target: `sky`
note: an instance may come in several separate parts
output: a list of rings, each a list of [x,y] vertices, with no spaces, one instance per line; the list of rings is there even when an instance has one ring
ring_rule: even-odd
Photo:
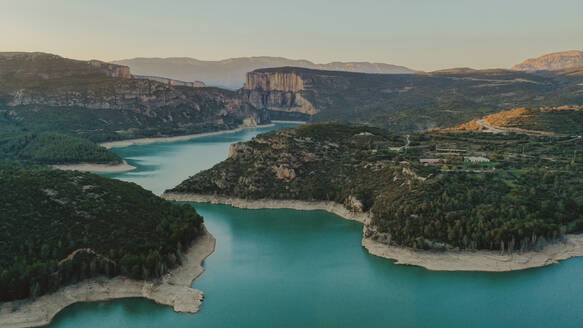
[[[552,52],[568,50],[583,50],[583,0],[530,1],[514,0],[399,0],[295,0],[291,1],[263,0],[126,0],[0,0],[0,51],[41,51],[77,59],[98,59],[106,61],[137,57],[188,57],[211,60],[248,56],[278,56],[297,59],[306,59],[319,63],[334,61],[365,61],[389,63],[427,71],[455,67],[492,68],[508,68],[526,59]]]

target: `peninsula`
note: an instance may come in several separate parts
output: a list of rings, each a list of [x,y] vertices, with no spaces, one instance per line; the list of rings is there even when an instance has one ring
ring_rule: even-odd
[[[0,201],[3,205],[0,211],[0,238],[2,246],[0,254],[0,320],[4,327],[30,327],[48,324],[56,313],[72,303],[134,297],[144,297],[172,307],[177,311],[193,313],[197,311],[203,296],[202,292],[190,288],[192,281],[202,273],[202,261],[213,252],[215,240],[205,229],[202,219],[191,206],[174,204],[162,199],[134,184],[110,179],[87,173],[33,168],[27,170],[5,167],[0,169]]]
[[[162,195],[168,200],[223,203],[245,208],[271,208],[322,209],[364,223],[363,244],[372,254],[397,260],[398,264],[420,265],[433,270],[509,271],[547,265],[574,256],[583,256],[583,245],[580,233],[583,229],[583,208],[581,172],[581,155],[573,152],[581,146],[581,141],[568,135],[536,136],[515,133],[501,134],[438,131],[401,136],[378,128],[329,124],[314,124],[261,135],[248,142],[233,145],[227,160],[186,180]]]

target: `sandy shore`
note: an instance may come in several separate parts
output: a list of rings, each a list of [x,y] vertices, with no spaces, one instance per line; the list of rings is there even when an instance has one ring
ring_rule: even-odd
[[[89,172],[93,172],[112,173],[129,171],[137,168],[130,165],[124,160],[121,164],[105,164],[83,163],[74,164],[56,165],[52,165],[52,168],[56,169],[65,170],[72,170]]]
[[[189,140],[203,137],[220,135],[225,134],[236,133],[248,129],[262,128],[274,126],[274,124],[265,124],[267,125],[249,126],[242,126],[238,128],[230,130],[225,130],[213,132],[195,134],[179,136],[169,137],[146,138],[130,139],[110,142],[100,143],[99,145],[104,147],[108,149],[114,148],[125,147],[135,145],[140,145],[156,143],[164,143]]]
[[[170,272],[158,281],[139,281],[117,276],[112,279],[100,278],[85,280],[77,284],[68,286],[60,289],[55,293],[42,296],[34,301],[15,301],[1,304],[0,313],[0,327],[5,328],[14,328],[35,327],[48,325],[56,314],[71,304],[82,302],[88,302],[105,301],[124,298],[144,298],[152,300],[159,304],[170,306],[177,312],[192,313],[197,313],[204,297],[203,291],[191,288],[193,281],[205,271],[202,265],[203,260],[215,251],[215,238],[205,230],[204,234],[197,239],[185,254],[182,265]]]
[[[495,251],[460,251],[434,252],[390,246],[363,237],[362,244],[370,254],[384,258],[396,260],[395,264],[420,266],[432,271],[474,271],[497,272],[513,271],[546,266],[557,263],[561,260],[583,256],[583,235],[567,235],[565,242],[550,244],[540,251],[532,251],[502,255]]]
[[[395,264],[420,266],[429,270],[442,271],[476,271],[499,272],[521,270],[555,264],[559,261],[575,257],[583,257],[583,234],[566,236],[566,241],[549,245],[540,251],[530,251],[522,253],[504,254],[494,251],[456,251],[437,252],[417,250],[401,247],[391,246],[363,237],[362,245],[370,254],[384,258],[396,260]],[[371,216],[367,213],[354,213],[346,209],[343,205],[333,202],[311,202],[292,200],[248,200],[224,196],[178,193],[165,193],[160,197],[174,201],[207,202],[217,204],[227,204],[235,207],[248,209],[281,208],[286,208],[298,210],[324,210],[346,219],[363,223],[365,230]]]

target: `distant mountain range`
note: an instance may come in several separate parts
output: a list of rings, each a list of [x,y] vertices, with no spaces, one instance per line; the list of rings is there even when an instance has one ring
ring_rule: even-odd
[[[521,63],[512,67],[513,70],[533,72],[533,71],[550,70],[558,70],[571,68],[581,66],[583,66],[583,51],[572,50],[570,51],[558,52],[544,55],[540,57],[528,59]]]
[[[36,53],[0,53],[0,130],[16,129],[36,132],[53,131],[83,137],[95,142],[144,137],[181,135],[237,128],[241,124],[267,123],[271,120],[299,120],[311,122],[339,121],[372,125],[398,132],[405,132],[457,125],[475,118],[516,107],[551,107],[583,104],[583,69],[575,67],[533,73],[500,69],[480,70],[461,68],[426,73],[404,74],[376,74],[291,67],[264,68],[249,72],[244,87],[235,92],[187,82],[198,78],[160,78],[160,72],[152,72],[147,76],[138,77],[139,72],[132,71],[126,66],[92,60],[86,61],[73,60],[50,54]],[[236,70],[229,71],[227,61],[222,61],[217,71],[224,76],[235,76]],[[257,65],[264,65],[266,57],[246,59]],[[373,69],[364,64],[354,65],[350,69]],[[275,59],[271,65],[283,65],[280,59]],[[232,60],[232,68],[243,59]],[[378,64],[379,72],[385,66]]]
[[[246,73],[256,69],[288,66],[324,70],[387,74],[411,74],[417,71],[401,66],[381,63],[359,62],[335,62],[324,64],[316,64],[307,60],[296,60],[279,57],[263,57],[244,57],[213,61],[205,61],[187,57],[161,58],[138,58],[113,61],[113,63],[130,67],[132,74],[152,76],[158,76],[185,81],[199,80],[210,86],[216,86],[231,89],[239,89],[244,85]]]

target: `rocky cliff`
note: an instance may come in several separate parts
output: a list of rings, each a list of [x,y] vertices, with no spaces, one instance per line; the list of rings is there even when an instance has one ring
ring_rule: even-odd
[[[542,57],[528,59],[512,68],[513,70],[526,71],[555,70],[570,68],[583,65],[583,51],[572,50],[570,51],[560,52],[543,55]]]
[[[256,71],[247,74],[244,89],[251,90],[257,89],[264,91],[272,91],[295,92],[304,90],[304,81],[299,75],[294,72],[267,72]]]
[[[206,87],[205,83],[201,81],[186,82],[186,81],[177,80],[163,77],[153,76],[133,75],[134,78],[139,79],[143,79],[150,80],[158,82],[172,86],[182,86],[195,88]]]
[[[16,90],[11,93],[12,97],[8,103],[9,106],[34,105],[44,105],[62,107],[72,107],[72,106],[95,109],[142,110],[154,110],[158,108],[168,106],[172,107],[185,106],[197,111],[201,110],[201,101],[211,101],[224,104],[226,109],[233,109],[241,103],[235,96],[229,97],[229,93],[215,92],[198,92],[194,90],[177,89],[165,84],[149,80],[139,79],[113,79],[102,81],[88,81],[74,85],[62,85],[60,81],[53,81],[54,83],[43,88],[25,88]]]
[[[246,82],[241,92],[244,100],[248,102],[253,106],[260,109],[267,109],[273,111],[291,112],[312,115],[316,114],[319,111],[313,106],[311,102],[304,97],[303,92],[309,90],[311,86],[310,81],[306,81],[298,74],[292,71],[288,72],[270,71],[265,72],[259,71],[255,71],[247,74]]]

